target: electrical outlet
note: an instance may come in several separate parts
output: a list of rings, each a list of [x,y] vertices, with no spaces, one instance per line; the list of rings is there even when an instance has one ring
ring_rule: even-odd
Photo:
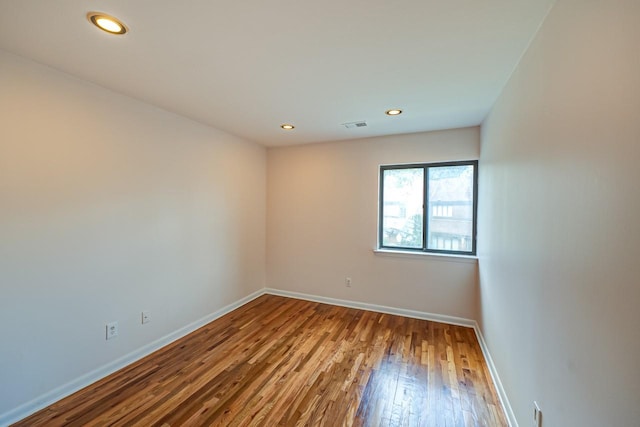
[[[346,277],[345,279],[345,283],[346,287],[351,287],[352,283],[352,279],[350,277]]]
[[[142,324],[146,324],[146,323],[150,322],[151,318],[150,313],[149,311],[142,311],[141,316],[141,320]]]
[[[106,324],[106,340],[109,340],[114,338],[118,336],[118,323],[119,322],[115,321]]]
[[[535,400],[533,403],[533,415],[532,426],[535,427],[542,427],[542,413],[539,406]]]

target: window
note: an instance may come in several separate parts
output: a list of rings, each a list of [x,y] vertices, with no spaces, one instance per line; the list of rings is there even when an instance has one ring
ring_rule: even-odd
[[[455,162],[405,165],[380,166],[380,177],[379,248],[443,253],[476,255],[477,172],[478,161]]]

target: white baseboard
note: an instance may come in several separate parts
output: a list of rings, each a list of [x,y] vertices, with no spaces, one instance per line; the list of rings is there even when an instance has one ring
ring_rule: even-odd
[[[202,318],[148,344],[84,375],[44,394],[3,414],[0,414],[0,426],[5,427],[30,415],[121,369],[135,362],[169,344],[183,337],[216,319],[240,307],[265,293],[265,289],[263,288]]]
[[[344,300],[301,293],[281,290],[270,288],[265,288],[265,293],[268,294],[287,297],[321,303],[376,312],[438,322],[473,328],[476,323],[474,320],[451,316],[429,313],[418,311],[391,307],[348,300]]]
[[[445,323],[473,328],[476,334],[503,407],[511,427],[518,427],[518,424],[481,331],[476,321],[470,319],[385,306],[360,302],[306,294],[269,288],[263,288],[196,321],[116,360],[84,375],[10,411],[0,415],[0,426],[5,427],[26,417],[121,369],[134,362],[181,338],[264,294],[268,294],[339,306],[402,316]]]
[[[485,341],[478,324],[475,320],[405,309],[396,308],[353,301],[318,296],[295,292],[281,290],[270,288],[265,288],[265,293],[269,294],[334,305],[371,311],[445,323],[473,328],[477,337],[501,403],[504,409],[510,427],[519,427],[516,418],[498,374]]]
[[[481,348],[483,353],[491,376],[506,416],[509,423],[510,427],[519,427],[515,414],[507,396],[506,392],[501,381],[497,370],[491,356],[485,340],[477,322],[475,322],[474,328]]]

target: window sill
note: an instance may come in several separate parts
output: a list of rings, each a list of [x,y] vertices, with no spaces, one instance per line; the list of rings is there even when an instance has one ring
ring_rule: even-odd
[[[382,249],[373,249],[373,251],[376,255],[396,257],[421,258],[425,257],[449,262],[468,263],[477,264],[478,260],[477,256],[472,255],[447,254],[424,252],[419,252],[398,250]]]

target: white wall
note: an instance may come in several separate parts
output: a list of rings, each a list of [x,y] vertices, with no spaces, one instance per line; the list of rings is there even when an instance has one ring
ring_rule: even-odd
[[[184,326],[265,286],[266,153],[264,148],[1,51],[0,55],[0,415],[7,411]],[[105,321],[119,320],[120,337],[105,342]],[[151,311],[152,321],[144,326],[139,323],[142,309]]]
[[[640,136],[640,3],[636,0],[558,0],[483,126],[480,168],[479,244],[482,329],[521,426],[530,426],[533,400],[540,402],[545,427],[590,426],[634,427],[640,424],[640,371],[637,360],[640,350]]]
[[[479,127],[448,131],[403,135],[280,148],[268,149],[267,254],[267,286],[277,289],[472,319],[477,316],[477,262],[463,262],[433,257],[393,257],[374,254],[372,250],[377,244],[378,189],[379,164],[475,159],[479,157]],[[351,288],[344,287],[347,275],[353,279]]]

